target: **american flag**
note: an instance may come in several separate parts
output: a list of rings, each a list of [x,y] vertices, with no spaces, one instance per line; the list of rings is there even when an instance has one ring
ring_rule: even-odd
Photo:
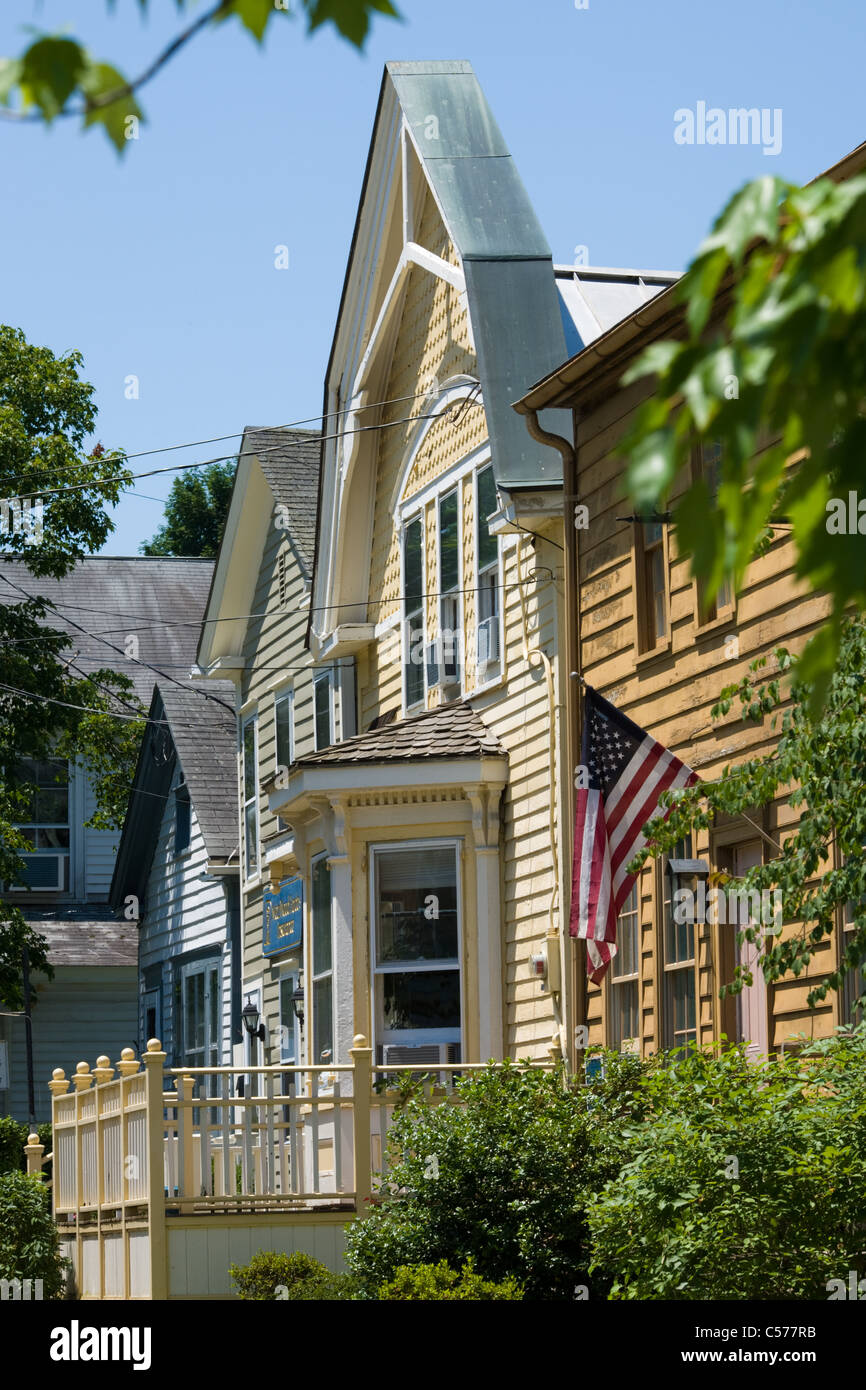
[[[700,780],[694,772],[589,686],[585,688],[581,761],[588,786],[577,787],[570,935],[587,940],[587,973],[596,984],[602,980],[616,952],[616,918],[635,881],[635,875],[627,873],[626,866],[647,842],[642,827],[664,809],[659,804],[661,793],[690,785]]]

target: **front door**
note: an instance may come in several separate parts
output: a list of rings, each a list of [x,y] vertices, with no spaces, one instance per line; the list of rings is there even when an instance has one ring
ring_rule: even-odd
[[[760,961],[764,943],[745,941],[737,946],[737,964],[751,971],[753,983],[745,986],[737,998],[737,1041],[747,1043],[747,1055],[754,1060],[768,1053],[767,989]],[[734,848],[732,872],[739,879],[750,869],[763,862],[761,842],[755,841]],[[760,918],[756,921],[753,914],[750,919],[754,925],[760,926]],[[734,930],[738,932],[745,923],[738,922]]]

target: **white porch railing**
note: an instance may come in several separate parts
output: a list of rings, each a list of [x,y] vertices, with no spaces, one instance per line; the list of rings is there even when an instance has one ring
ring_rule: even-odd
[[[141,1062],[126,1048],[115,1070],[103,1056],[92,1071],[81,1061],[71,1081],[58,1069],[49,1085],[53,1095],[53,1202],[56,1221],[88,1288],[117,1289],[116,1297],[167,1297],[167,1230],[175,1217],[248,1219],[264,1212],[288,1221],[300,1213],[364,1213],[373,1191],[374,1176],[385,1169],[389,1125],[402,1097],[382,1084],[395,1075],[420,1072],[417,1065],[375,1067],[365,1037],[357,1036],[348,1064],[320,1066],[166,1068],[161,1043],[151,1039]],[[455,1103],[454,1077],[484,1070],[483,1064],[459,1063],[435,1072],[425,1068],[427,1103]],[[38,1172],[43,1161],[41,1144],[27,1144],[28,1171]]]

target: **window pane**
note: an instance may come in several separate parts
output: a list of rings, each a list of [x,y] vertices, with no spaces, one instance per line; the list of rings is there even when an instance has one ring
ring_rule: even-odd
[[[694,972],[690,968],[673,972],[669,975],[669,995],[671,1006],[672,1037],[673,1045],[680,1045],[696,1035],[695,985]]]
[[[315,862],[312,872],[313,964],[313,975],[319,975],[332,969],[332,932],[330,868],[323,857]]]
[[[414,612],[422,606],[423,584],[422,535],[421,520],[417,519],[406,527],[404,535],[404,581],[405,609],[408,614]]]
[[[618,1049],[624,1040],[639,1037],[638,1010],[638,980],[629,980],[621,982],[612,981],[611,994],[611,1045]]]
[[[478,617],[480,622],[488,618],[499,616],[499,598],[498,569],[491,569],[479,577],[479,610]]]
[[[330,714],[330,679],[327,672],[314,679],[315,713],[315,741],[317,749],[329,746],[332,741]]]
[[[614,978],[638,974],[638,892],[636,883],[632,888],[628,897],[619,914],[617,922],[617,952],[612,963],[612,974]]]
[[[665,592],[664,557],[663,549],[660,545],[652,551],[649,558],[650,568],[650,586],[655,640],[658,641],[666,636],[667,630]]]
[[[456,852],[452,846],[388,851],[376,853],[377,964],[384,964],[397,961],[458,960]]]
[[[314,982],[313,989],[314,1034],[313,1047],[313,1062],[318,1063],[333,1061],[333,1017],[332,994],[332,977],[328,976],[324,979]]]
[[[454,492],[441,499],[439,507],[441,571],[440,578],[440,591],[446,591],[459,587],[459,531],[458,494]]]
[[[275,727],[276,761],[278,766],[288,767],[292,760],[291,733],[291,710],[292,704],[290,694],[277,700],[275,706]]]
[[[383,978],[385,1028],[391,1030],[416,1029],[457,1029],[460,1025],[460,1004],[459,969],[401,973],[388,973]]]
[[[247,801],[256,794],[255,741],[255,727],[252,720],[243,727],[243,760],[244,800]]]
[[[459,598],[441,598],[440,615],[440,636],[442,652],[442,658],[445,680],[451,683],[459,683],[461,667],[460,658]]]
[[[209,1019],[208,1026],[208,1044],[209,1054],[208,1065],[214,1066],[219,1065],[219,970],[217,966],[209,967],[208,978],[209,1007],[208,1012]]]
[[[405,668],[406,696],[406,705],[413,705],[424,698],[424,630],[423,617],[420,613],[407,618],[405,639],[407,644]]]
[[[478,472],[477,483],[478,514],[477,521],[477,562],[479,570],[498,561],[498,541],[496,536],[491,536],[487,523],[488,518],[497,508],[496,489],[492,465]]]
[[[246,873],[248,878],[258,870],[258,852],[256,807],[254,803],[246,807],[244,815],[245,825]]]

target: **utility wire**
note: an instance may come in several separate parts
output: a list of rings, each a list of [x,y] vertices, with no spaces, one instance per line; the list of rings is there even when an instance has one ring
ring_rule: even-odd
[[[293,430],[307,424],[320,425],[323,421],[333,419],[343,415],[375,409],[419,399],[425,399],[431,394],[429,390],[368,403],[360,406],[347,406],[337,410],[276,426],[262,426],[248,427],[254,435],[258,433]],[[222,436],[209,437],[130,453],[120,451],[124,462],[132,459],[152,456],[229,440],[244,438],[245,430]],[[59,473],[90,466],[92,461],[86,458],[57,468],[53,471]],[[229,461],[230,456],[222,456],[193,465],[203,467],[209,464]],[[250,451],[257,453],[283,449],[285,444],[281,443]],[[31,474],[19,474],[10,476],[7,482],[19,482],[29,478]],[[467,398],[461,405],[482,404],[479,400]],[[480,389],[479,383],[468,395],[473,398]],[[407,417],[409,421],[429,417],[418,415]],[[319,428],[308,432],[321,436]],[[445,410],[458,408],[449,405]]]

